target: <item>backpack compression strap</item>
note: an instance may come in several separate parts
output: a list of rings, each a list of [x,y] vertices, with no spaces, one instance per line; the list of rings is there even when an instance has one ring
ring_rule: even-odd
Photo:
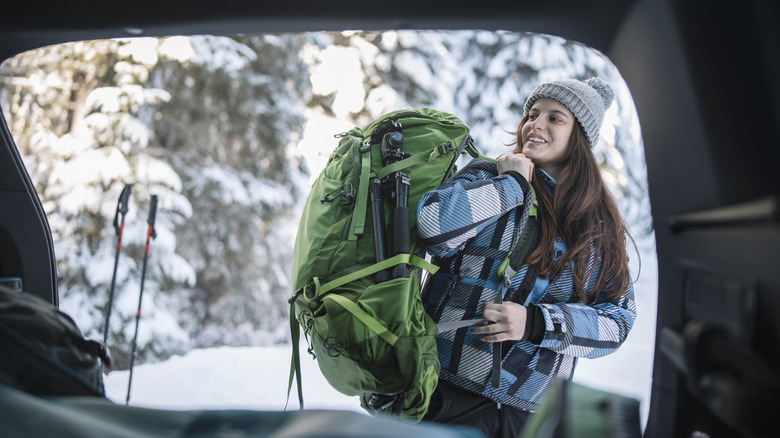
[[[321,298],[326,293],[336,288],[360,278],[368,276],[389,268],[400,263],[404,263],[412,265],[425,270],[433,275],[439,268],[420,257],[413,255],[402,253],[354,272],[342,276],[321,285],[319,285],[319,280],[315,278],[315,283],[318,284],[317,290],[313,299]]]
[[[366,218],[368,192],[370,177],[370,163],[371,165],[370,154],[367,150],[363,150],[357,137],[352,137],[354,142],[352,150],[355,167],[354,171],[358,178],[358,182],[357,197],[350,227],[349,236],[349,240],[355,240],[358,236],[363,234],[365,226]]]

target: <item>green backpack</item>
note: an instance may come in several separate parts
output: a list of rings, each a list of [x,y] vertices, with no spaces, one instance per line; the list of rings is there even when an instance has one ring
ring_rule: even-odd
[[[316,358],[322,373],[333,388],[348,396],[359,396],[363,407],[370,412],[393,414],[419,421],[426,413],[432,392],[437,385],[440,367],[434,336],[438,333],[434,322],[424,311],[420,296],[422,269],[432,274],[438,268],[423,260],[416,233],[416,205],[423,194],[437,187],[454,174],[456,160],[462,152],[479,157],[469,133],[469,127],[452,114],[424,108],[392,112],[368,124],[337,136],[340,140],[328,163],[314,183],[301,218],[294,248],[290,318],[293,352],[288,394],[296,377],[300,404],[303,409],[298,350],[300,324],[309,342],[309,352]]]

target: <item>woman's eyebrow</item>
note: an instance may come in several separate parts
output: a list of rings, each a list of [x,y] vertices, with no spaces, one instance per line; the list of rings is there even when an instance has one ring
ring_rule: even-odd
[[[563,117],[568,118],[569,118],[568,114],[567,113],[560,110],[556,110],[554,109],[549,111],[552,113],[554,113]]]

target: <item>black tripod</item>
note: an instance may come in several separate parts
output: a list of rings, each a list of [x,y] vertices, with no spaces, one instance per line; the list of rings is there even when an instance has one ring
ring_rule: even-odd
[[[385,193],[389,193],[390,199],[394,200],[393,215],[391,257],[401,254],[409,254],[410,250],[409,236],[410,232],[408,199],[410,184],[409,176],[401,171],[391,173],[381,180],[375,178],[370,186],[372,205],[372,216],[374,228],[375,253],[377,263],[385,260],[387,255],[385,231],[383,198]],[[376,140],[381,136],[382,164],[387,166],[409,157],[408,153],[402,151],[403,137],[401,130],[401,125],[395,122],[390,122],[378,129],[371,139]],[[378,283],[394,278],[408,278],[410,274],[407,264],[401,263],[389,270],[378,271],[374,279]]]

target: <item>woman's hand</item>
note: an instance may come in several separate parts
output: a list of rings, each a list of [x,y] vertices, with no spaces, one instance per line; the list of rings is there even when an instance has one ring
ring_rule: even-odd
[[[533,175],[534,163],[522,153],[508,153],[502,155],[497,158],[497,167],[499,174],[501,174],[513,170],[519,173],[530,183]]]
[[[483,334],[482,340],[486,342],[498,342],[510,340],[522,340],[525,330],[527,315],[527,308],[517,303],[507,301],[500,304],[492,303],[487,303],[482,314],[485,321],[484,326],[471,328],[470,333]]]

